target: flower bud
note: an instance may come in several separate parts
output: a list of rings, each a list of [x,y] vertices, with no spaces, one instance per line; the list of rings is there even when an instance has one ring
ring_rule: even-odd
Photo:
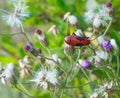
[[[79,23],[77,18],[73,15],[70,15],[68,18],[68,22],[73,26],[79,25],[77,24]]]
[[[36,29],[35,33],[38,35],[42,35],[42,31],[40,29]]]
[[[25,44],[24,50],[29,53],[33,55],[36,55],[36,51],[32,43],[30,41],[26,46]]]
[[[116,42],[115,39],[111,39],[110,42],[113,48],[116,48],[114,49],[118,50],[118,47]]]
[[[59,31],[56,25],[52,25],[48,31],[48,32],[52,32],[52,33],[55,37],[59,32]]]
[[[48,40],[47,39],[40,29],[37,29],[35,33],[37,37],[42,45],[48,45]]]
[[[112,3],[108,1],[106,4],[106,9],[108,14],[111,14],[113,11]]]

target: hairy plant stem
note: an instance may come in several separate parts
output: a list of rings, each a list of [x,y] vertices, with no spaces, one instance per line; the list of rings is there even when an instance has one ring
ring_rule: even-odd
[[[65,87],[69,82],[68,79],[70,75],[71,77],[72,70],[73,72],[74,67],[79,59],[80,55],[80,53],[81,49],[78,49],[78,55],[76,60],[73,65],[71,61],[71,66],[68,72],[67,73],[65,80],[65,85],[64,83]],[[61,92],[61,94],[60,98],[62,98],[64,91],[64,87]]]
[[[117,64],[117,77],[119,77],[120,65],[120,61],[118,55],[117,57],[117,52],[116,52]]]
[[[104,37],[107,33],[111,25],[112,21],[112,19],[111,19],[104,33],[103,34]]]
[[[5,36],[13,36],[21,34],[22,33],[18,33],[8,34],[2,34],[4,33],[0,34],[0,35]]]
[[[24,30],[23,26],[21,26],[21,34],[23,34],[26,39],[28,43],[30,42],[28,37]]]

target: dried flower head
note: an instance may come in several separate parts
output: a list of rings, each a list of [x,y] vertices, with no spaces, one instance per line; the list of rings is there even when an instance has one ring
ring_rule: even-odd
[[[14,3],[14,11],[12,12],[5,11],[7,12],[5,13],[4,14],[2,17],[4,21],[6,21],[7,24],[12,27],[16,25],[16,26],[20,27],[24,26],[22,25],[22,21],[26,19],[28,16],[29,18],[29,13],[26,11],[28,7],[28,5],[27,7],[24,3],[20,2],[16,2],[18,3]]]
[[[56,25],[52,25],[49,29],[48,32],[52,32],[52,33],[55,37],[59,32],[59,31]]]
[[[72,26],[74,26],[78,25],[79,22],[77,18],[73,15],[70,14],[72,13],[68,12],[64,15],[64,20],[68,21]]]
[[[14,77],[15,73],[13,72],[15,72],[15,68],[13,64],[11,63],[7,64],[7,66],[5,68],[5,69],[2,74],[1,78],[1,82],[4,84],[8,84],[12,83],[13,80],[14,82]]]
[[[55,69],[45,68],[41,68],[41,70],[35,74],[35,76],[33,80],[31,80],[31,81],[36,83],[37,85],[37,87],[42,87],[45,91],[48,87],[48,83],[50,83],[54,85],[58,85],[57,75],[57,71]]]
[[[30,64],[30,60],[28,56],[26,56],[22,59],[24,60],[19,60],[19,65],[21,69],[20,74],[20,75],[22,79],[27,76],[32,76]]]

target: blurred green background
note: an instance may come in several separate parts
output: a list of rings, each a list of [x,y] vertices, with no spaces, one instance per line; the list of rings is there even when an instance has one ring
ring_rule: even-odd
[[[60,0],[25,0],[27,1],[26,3],[29,8],[28,9],[29,13],[30,11],[30,17],[25,20],[27,21],[24,21],[24,26],[26,34],[28,35],[32,43],[33,42],[37,48],[42,48],[39,44],[37,40],[34,36],[34,33],[35,29],[40,28],[45,34],[49,40],[50,44],[50,46],[49,47],[52,53],[56,53],[57,51],[58,56],[64,59],[63,51],[64,45],[64,36],[60,35],[60,34],[55,37],[52,35],[47,33],[48,29],[54,24],[59,28],[61,32],[65,33],[65,22],[63,21],[63,17],[66,12],[70,12],[77,17],[80,22],[79,28],[85,31],[89,25],[85,22],[84,15],[85,11],[87,11],[87,8],[97,6],[97,4],[107,3],[107,0]],[[26,53],[24,52],[23,48],[26,43],[26,41],[23,35],[8,36],[8,35],[13,33],[17,33],[17,28],[11,28],[5,24],[5,22],[0,18],[0,63],[1,61],[3,65],[8,63],[11,62],[13,62],[18,68],[18,61],[19,59],[24,57]],[[118,46],[120,47],[120,1],[118,0],[111,0],[112,3],[114,8],[114,13],[113,15],[114,19],[111,27],[109,31],[109,36],[116,39]],[[24,95],[17,90],[13,89],[15,88],[6,87],[2,85],[0,85],[0,98],[28,98],[28,96]],[[31,89],[30,88],[30,92],[38,98],[50,98],[50,95],[48,91],[44,92],[40,90],[36,90],[35,88]],[[3,9],[8,10],[12,10],[12,6],[13,7],[8,1],[10,0],[0,0],[0,8]],[[79,84],[79,82],[80,81],[76,80],[76,84]],[[2,13],[0,13],[0,17],[2,15]],[[80,92],[78,89],[78,93]],[[53,39],[54,37],[54,40],[51,39]],[[77,98],[79,97],[74,97]]]

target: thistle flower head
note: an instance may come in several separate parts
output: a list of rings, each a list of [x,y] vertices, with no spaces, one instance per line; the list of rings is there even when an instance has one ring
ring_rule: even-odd
[[[48,87],[48,83],[50,83],[54,85],[57,85],[58,84],[57,75],[57,71],[53,69],[53,70],[49,68],[41,68],[41,70],[35,74],[35,76],[33,80],[31,80],[31,81],[36,83],[38,87],[42,87],[45,91]]]
[[[107,51],[110,51],[112,47],[111,43],[109,42],[111,41],[104,41],[102,44],[103,48]]]
[[[42,31],[40,29],[36,29],[35,33],[38,35],[42,35]]]
[[[80,66],[78,67],[88,69],[91,67],[91,63],[87,60],[84,60],[80,59],[79,62]]]
[[[37,29],[35,32],[36,35],[42,45],[48,45],[48,40],[45,36],[40,29]]]
[[[2,74],[1,78],[1,82],[4,84],[10,84],[14,79],[15,72],[14,74],[15,69],[13,64],[11,63],[7,64],[7,66],[5,68],[5,69]]]
[[[106,4],[106,7],[110,8],[111,6],[112,8],[112,4],[109,0]]]
[[[56,25],[52,25],[49,29],[48,32],[52,32],[52,33],[55,37],[59,32],[59,31]]]
[[[77,24],[79,23],[77,18],[73,15],[70,15],[68,18],[68,22],[73,26],[79,25]]]
[[[73,15],[70,14],[72,13],[68,12],[64,15],[64,20],[68,21],[72,26],[74,26],[78,25],[79,22],[77,18]]]
[[[33,43],[29,42],[26,46],[25,44],[24,50],[27,52],[31,53],[35,50],[34,49]]]
[[[93,10],[87,10],[89,11],[85,13],[85,18],[86,22],[91,23],[93,20],[95,16],[95,14]]]
[[[87,69],[91,67],[91,63],[87,60],[84,60],[81,65],[81,67]]]
[[[26,76],[31,76],[32,75],[31,70],[31,68],[29,64],[30,64],[30,61],[28,56],[26,56],[22,59],[24,60],[19,60],[19,65],[21,69],[20,74],[20,76],[22,79]]]
[[[14,11],[12,12],[5,11],[8,13],[4,13],[2,17],[4,21],[6,21],[7,24],[12,27],[16,25],[16,26],[21,27],[22,27],[22,21],[26,19],[28,16],[29,18],[29,13],[26,11],[28,7],[29,6],[27,6],[24,4],[20,2],[19,2],[16,4],[15,2],[14,7]]]

